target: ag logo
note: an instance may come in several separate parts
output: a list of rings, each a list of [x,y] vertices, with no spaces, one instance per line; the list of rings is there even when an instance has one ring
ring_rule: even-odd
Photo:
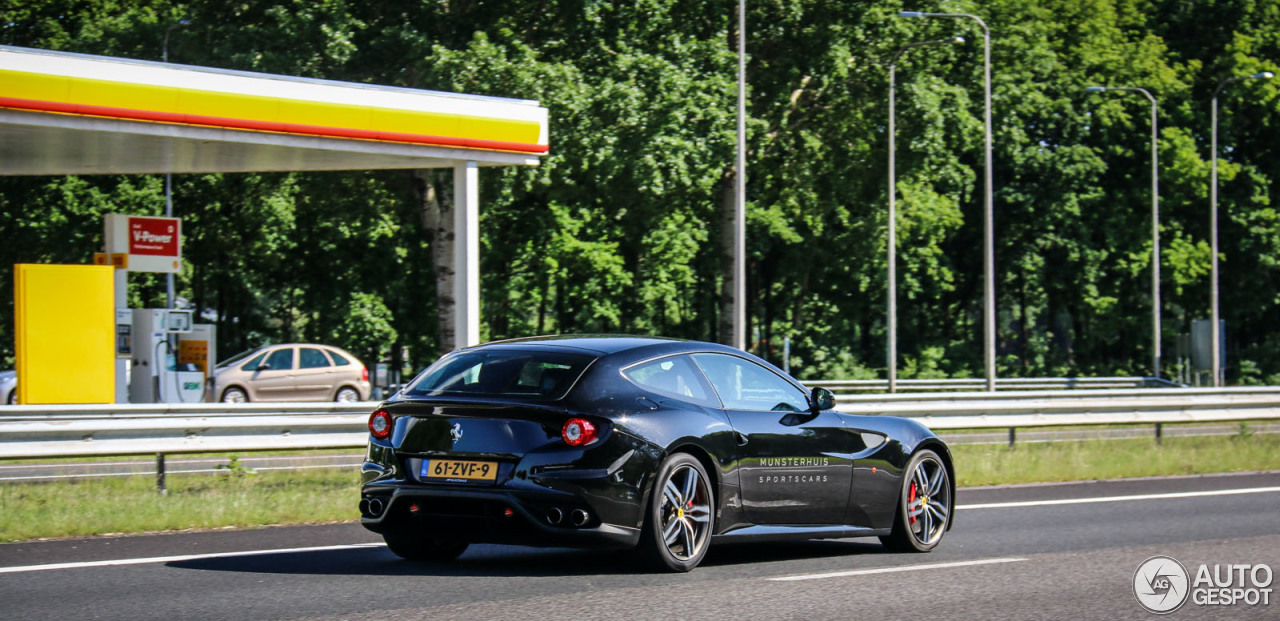
[[[463,432],[460,423],[456,423],[452,428],[450,432],[451,438],[454,443],[458,442],[462,438]]]
[[[1185,567],[1178,560],[1165,556],[1153,556],[1139,565],[1133,579],[1133,589],[1138,602],[1148,611],[1158,614],[1170,613],[1178,609],[1187,601],[1189,593],[1189,575]]]

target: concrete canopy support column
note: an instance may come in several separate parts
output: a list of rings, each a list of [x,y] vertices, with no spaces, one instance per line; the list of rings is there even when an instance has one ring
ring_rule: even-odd
[[[478,168],[477,161],[468,161],[454,165],[454,222],[455,238],[454,242],[455,264],[454,290],[456,307],[455,318],[455,333],[456,347],[460,348],[480,344],[480,321]]]

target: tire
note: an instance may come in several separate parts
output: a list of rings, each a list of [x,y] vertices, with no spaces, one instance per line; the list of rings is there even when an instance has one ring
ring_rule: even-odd
[[[418,562],[446,562],[455,560],[469,547],[469,543],[443,540],[433,537],[409,535],[395,532],[386,532],[383,537],[389,549],[398,556],[406,560]]]
[[[879,538],[886,548],[899,552],[928,552],[934,549],[944,536],[949,526],[954,509],[953,492],[946,465],[936,452],[928,449],[921,449],[914,454],[904,470],[902,487],[891,535]]]
[[[334,401],[337,402],[356,402],[360,400],[360,395],[355,389],[345,385],[337,390]]]
[[[223,391],[221,401],[225,403],[245,403],[249,401],[246,393],[243,389],[236,387],[229,387]]]
[[[677,452],[665,460],[659,469],[648,505],[640,543],[640,552],[652,567],[661,570],[680,572],[690,571],[702,561],[709,547],[715,519],[715,501],[710,479],[701,463],[691,455]]]
[[[17,401],[17,393],[16,389],[11,390],[7,396],[6,403],[9,405],[16,405]]]

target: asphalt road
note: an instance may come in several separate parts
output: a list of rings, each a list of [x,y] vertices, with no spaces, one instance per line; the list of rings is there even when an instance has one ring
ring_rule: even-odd
[[[686,575],[641,573],[628,554],[476,545],[453,564],[415,564],[399,561],[358,525],[346,524],[0,544],[0,617],[7,619],[167,619],[853,619],[1153,619],[1137,602],[1131,587],[1137,566],[1152,555],[1172,555],[1194,573],[1199,564],[1266,564],[1280,573],[1280,472],[970,489],[960,490],[956,526],[935,552],[925,555],[887,554],[874,539],[714,547],[701,567]],[[1206,607],[1188,603],[1172,617],[1280,619],[1280,602],[1265,606]]]

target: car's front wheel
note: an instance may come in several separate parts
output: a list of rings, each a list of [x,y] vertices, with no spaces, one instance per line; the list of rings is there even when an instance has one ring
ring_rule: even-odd
[[[640,544],[642,551],[656,567],[673,571],[689,571],[701,562],[707,551],[714,525],[714,499],[709,477],[701,463],[689,454],[677,453],[670,456],[659,469],[649,504]]]
[[[929,552],[938,545],[947,530],[953,508],[952,491],[946,466],[937,453],[928,449],[921,449],[913,456],[904,472],[902,488],[899,497],[897,511],[891,534],[880,539],[887,549],[903,552]]]
[[[398,556],[407,560],[414,561],[443,562],[454,560],[468,548],[470,544],[463,542],[449,541],[427,536],[417,536],[394,532],[386,532],[383,536],[390,550]]]
[[[221,401],[228,403],[244,403],[248,401],[248,397],[244,390],[236,387],[228,387],[222,394]]]

